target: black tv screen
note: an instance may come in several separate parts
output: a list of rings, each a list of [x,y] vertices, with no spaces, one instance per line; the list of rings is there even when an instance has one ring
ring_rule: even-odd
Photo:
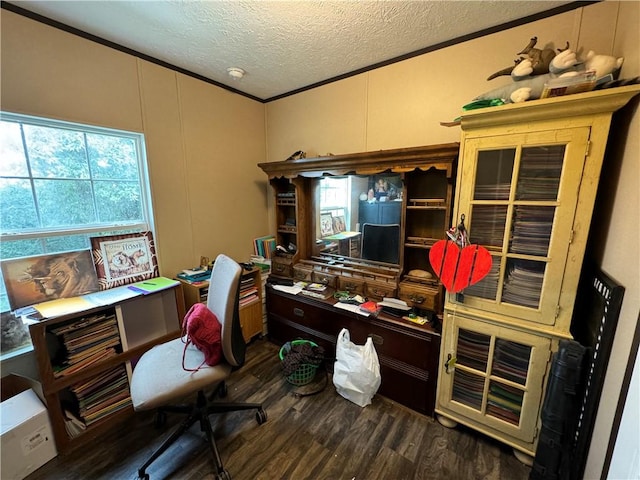
[[[365,223],[362,227],[362,236],[361,259],[397,264],[399,261],[399,248],[400,224],[377,224]]]

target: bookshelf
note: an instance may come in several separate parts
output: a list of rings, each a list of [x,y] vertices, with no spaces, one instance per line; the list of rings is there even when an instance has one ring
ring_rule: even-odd
[[[259,268],[254,268],[248,271],[244,270],[241,277],[239,309],[240,321],[244,339],[248,343],[254,336],[263,334],[263,289],[261,276]],[[190,283],[182,279],[178,279],[182,283],[184,292],[185,310],[187,311],[196,303],[206,303],[209,289],[209,281],[203,281]]]
[[[100,435],[112,426],[114,422],[125,420],[133,414],[129,392],[129,382],[136,360],[151,347],[180,336],[180,321],[184,316],[184,301],[181,284],[176,284],[168,288],[113,303],[45,319],[29,326],[37,365],[58,451],[63,454],[71,452],[89,440]]]

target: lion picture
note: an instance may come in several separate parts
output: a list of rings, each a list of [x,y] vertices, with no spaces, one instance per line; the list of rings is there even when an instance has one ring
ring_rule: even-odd
[[[13,310],[26,306],[37,304],[45,301],[84,295],[98,290],[98,282],[90,250],[82,251],[70,252],[33,257],[2,262],[2,270],[10,305]]]

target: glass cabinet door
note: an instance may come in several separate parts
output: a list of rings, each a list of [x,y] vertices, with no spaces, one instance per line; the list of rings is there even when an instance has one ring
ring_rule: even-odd
[[[524,442],[533,442],[538,415],[538,407],[541,397],[543,380],[550,351],[550,339],[501,327],[448,313],[447,340],[444,351],[444,362],[439,393],[440,404],[452,411],[508,434]]]
[[[589,132],[589,128],[575,128],[558,131],[508,135],[489,139],[472,139],[465,142],[464,164],[459,195],[457,218],[464,214],[470,243],[484,246],[491,252],[493,262],[491,271],[482,281],[465,289],[462,298],[464,303],[470,306],[552,326],[555,320],[558,301],[576,206]]]

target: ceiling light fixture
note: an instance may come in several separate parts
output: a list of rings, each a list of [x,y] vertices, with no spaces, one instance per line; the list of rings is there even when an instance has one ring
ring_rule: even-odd
[[[234,80],[238,80],[243,78],[245,74],[245,72],[243,69],[235,67],[228,67],[227,70],[228,75],[234,79]]]

